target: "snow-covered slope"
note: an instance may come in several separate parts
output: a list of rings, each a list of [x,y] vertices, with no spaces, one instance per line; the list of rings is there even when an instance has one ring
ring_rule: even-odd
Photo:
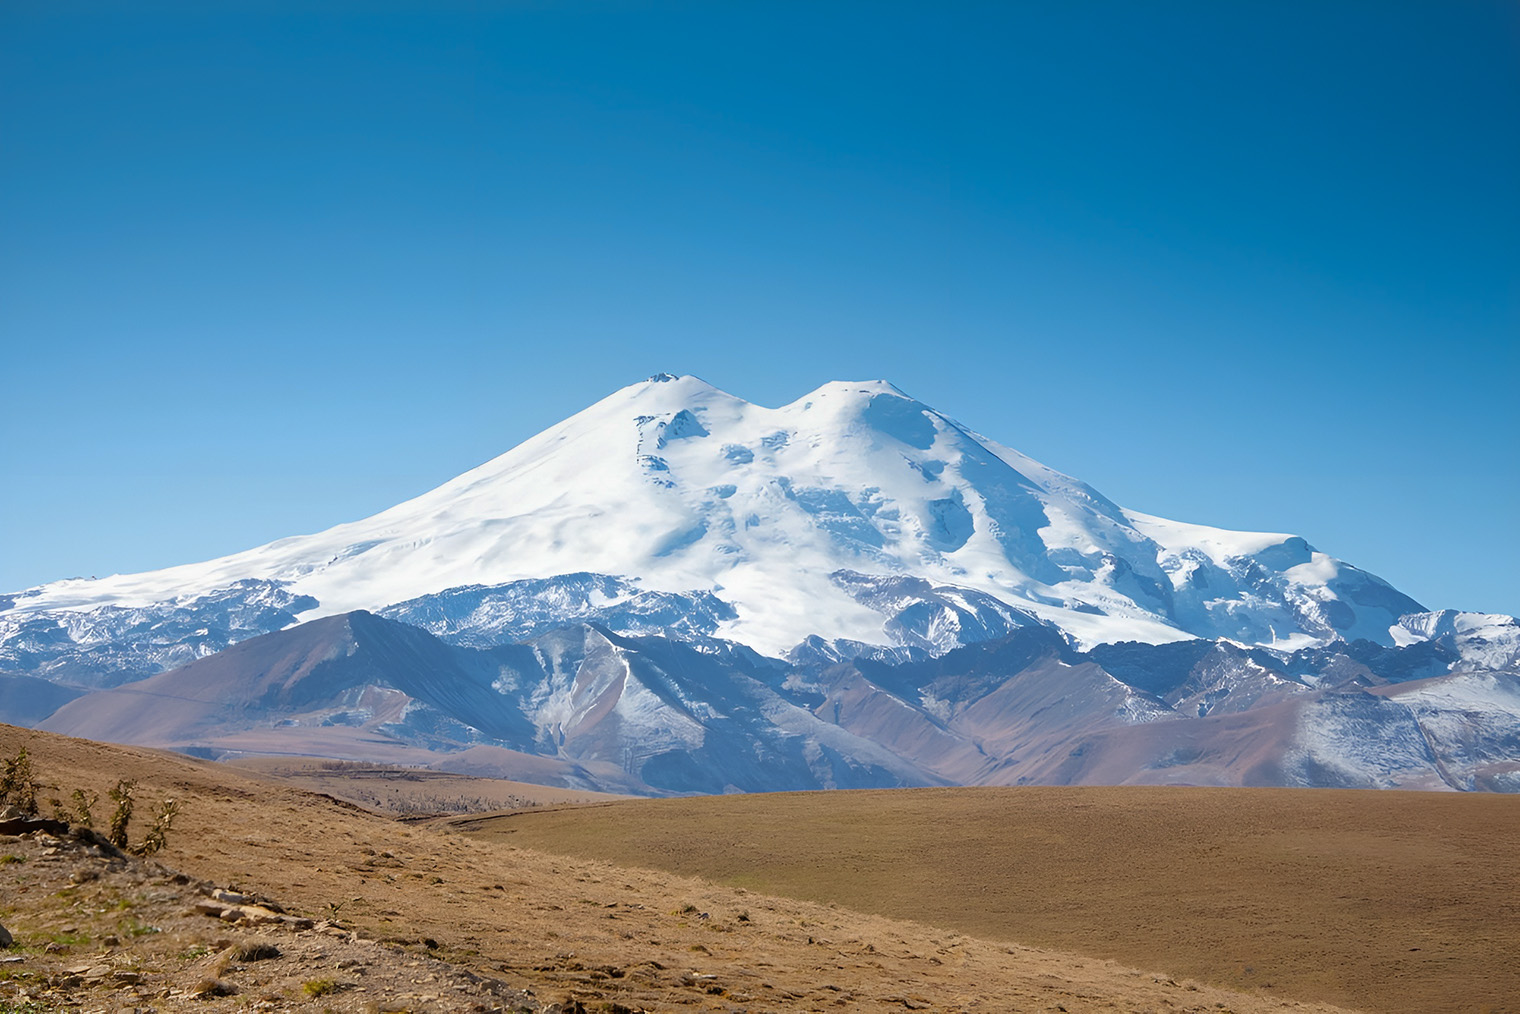
[[[1460,668],[1501,669],[1520,666],[1520,620],[1506,615],[1443,610],[1403,616],[1390,632],[1396,645],[1401,647],[1422,643],[1444,644],[1461,657]]]
[[[1385,583],[1286,535],[1230,532],[1159,519],[1120,508],[1091,487],[978,435],[884,382],[830,383],[780,409],[755,406],[692,377],[658,376],[625,389],[432,491],[369,518],[212,561],[141,574],[60,581],[1,598],[0,628],[21,629],[31,620],[106,607],[134,608],[194,600],[246,582],[271,582],[302,620],[357,609],[377,610],[453,590],[576,575],[589,608],[651,592],[703,602],[704,630],[776,655],[809,637],[946,648],[965,641],[961,628],[1002,632],[1028,623],[1056,626],[1077,646],[1132,639],[1156,644],[1196,636],[1292,648],[1361,636],[1389,644],[1400,616],[1423,608]],[[586,591],[586,574],[622,579]]]

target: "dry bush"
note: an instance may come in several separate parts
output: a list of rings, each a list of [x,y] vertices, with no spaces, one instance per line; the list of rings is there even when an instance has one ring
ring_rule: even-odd
[[[91,793],[87,796],[83,790],[75,788],[70,799],[73,804],[73,818],[72,822],[87,828],[93,828],[93,807],[98,801],[98,793]]]
[[[31,763],[26,748],[22,747],[14,758],[5,761],[3,771],[0,771],[0,805],[13,805],[25,812],[34,815],[38,813],[37,793],[39,787],[35,779]]]
[[[164,848],[167,843],[167,836],[173,822],[179,811],[177,800],[169,799],[163,801],[155,813],[153,822],[142,842],[129,850],[135,854],[142,856],[150,856]]]
[[[107,795],[115,803],[106,839],[115,847],[143,856],[152,855],[166,847],[168,834],[179,811],[179,804],[173,798],[162,801],[155,812],[153,821],[142,841],[135,845],[129,845],[129,826],[135,807],[136,780],[120,779]],[[38,784],[27,749],[23,747],[0,767],[0,805],[13,805],[29,815],[38,815]],[[72,791],[69,805],[57,796],[48,799],[55,818],[61,822],[88,829],[94,828],[92,809],[98,801],[98,794],[77,788]]]
[[[135,781],[128,779],[120,779],[108,793],[109,798],[115,803],[107,837],[115,847],[124,849],[128,847],[128,826],[133,812]]]

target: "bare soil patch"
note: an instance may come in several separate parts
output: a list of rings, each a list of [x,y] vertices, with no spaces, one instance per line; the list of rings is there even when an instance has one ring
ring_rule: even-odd
[[[1068,950],[1266,996],[1329,1002],[1400,1014],[1520,1011],[1520,798],[1484,794],[1124,787],[1120,788],[979,788],[783,794],[638,801],[454,822],[480,836],[536,849],[701,877],[721,883],[935,925],[983,938]]]
[[[139,799],[179,798],[183,812],[157,862],[200,883],[276,900],[292,916],[313,919],[313,929],[222,925],[182,894],[157,902],[144,893],[168,889],[150,869],[107,884],[131,901],[132,918],[153,931],[124,937],[108,899],[34,880],[23,893],[15,871],[44,869],[31,854],[0,869],[0,919],[26,947],[0,983],[0,1004],[27,1011],[67,1006],[81,1011],[382,1010],[620,1014],[627,1012],[980,1011],[1154,1012],[1264,1014],[1284,1009],[1280,999],[1233,992],[1108,961],[970,936],[966,933],[665,873],[519,848],[514,842],[466,837],[442,823],[402,823],[338,800],[210,763],[150,750],[105,745],[0,726],[0,755],[26,744],[41,777],[61,788],[102,791],[122,775],[139,779]],[[254,935],[290,934],[285,967],[230,960],[223,974],[239,992],[193,999],[185,992],[193,961],[219,959],[245,929]],[[56,958],[109,969],[61,993]],[[73,927],[70,955],[37,953],[36,942]],[[303,984],[324,978],[348,984],[339,992],[310,997]],[[135,961],[147,979],[121,984],[114,971]],[[175,933],[210,934],[210,939],[175,949]],[[1293,1002],[1290,1009],[1327,1014],[1330,1005]],[[364,950],[338,958],[329,939]],[[336,922],[337,935],[320,934],[322,920]],[[522,991],[521,1006],[501,991]]]

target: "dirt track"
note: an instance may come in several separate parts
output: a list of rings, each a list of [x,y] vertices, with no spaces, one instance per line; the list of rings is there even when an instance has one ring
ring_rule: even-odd
[[[1144,788],[1019,788],[759,795],[618,803],[479,820],[458,825],[523,846],[705,877],[724,883],[942,926],[979,937],[1070,950],[1251,992],[1408,1014],[1520,1010],[1520,798],[1471,794]]]

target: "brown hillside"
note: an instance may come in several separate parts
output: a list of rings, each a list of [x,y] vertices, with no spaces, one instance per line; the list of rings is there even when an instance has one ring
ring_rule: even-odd
[[[118,776],[136,777],[145,803],[173,794],[184,810],[160,859],[169,868],[281,902],[292,915],[320,919],[338,907],[343,924],[376,943],[320,935],[322,930],[262,929],[281,949],[278,976],[205,947],[234,949],[252,931],[185,911],[163,872],[137,880],[131,868],[55,891],[62,854],[50,855],[46,843],[12,841],[21,861],[0,866],[0,919],[17,937],[20,962],[0,965],[0,1004],[28,989],[46,1005],[209,1012],[239,1009],[478,1011],[525,1008],[480,997],[481,982],[438,970],[436,957],[514,989],[532,988],[537,1012],[573,998],[589,1011],[934,1011],[1217,1012],[1256,1014],[1282,1010],[1281,1000],[1231,992],[1070,954],[975,939],[963,933],[656,872],[522,849],[510,842],[461,836],[440,825],[404,825],[336,800],[192,759],[0,726],[0,754],[28,745],[40,776],[59,787],[103,790]],[[192,999],[195,977],[219,976],[241,992],[226,998]],[[288,983],[330,980],[341,992],[315,1000]],[[856,841],[856,861],[835,867],[843,877],[863,868],[877,841]],[[724,845],[716,825],[687,825],[680,833]],[[42,944],[62,939],[72,953],[47,953]],[[1332,1008],[1308,1002],[1294,1008],[1323,1014]],[[205,944],[189,935],[200,918]],[[126,934],[119,923],[148,924]]]
[[[1520,1012],[1520,798],[1481,794],[1129,787],[936,789],[715,797],[618,803],[455,822],[484,837],[538,849],[699,876],[732,885],[937,925],[980,937],[1071,950],[1253,992],[1409,1014]]]

